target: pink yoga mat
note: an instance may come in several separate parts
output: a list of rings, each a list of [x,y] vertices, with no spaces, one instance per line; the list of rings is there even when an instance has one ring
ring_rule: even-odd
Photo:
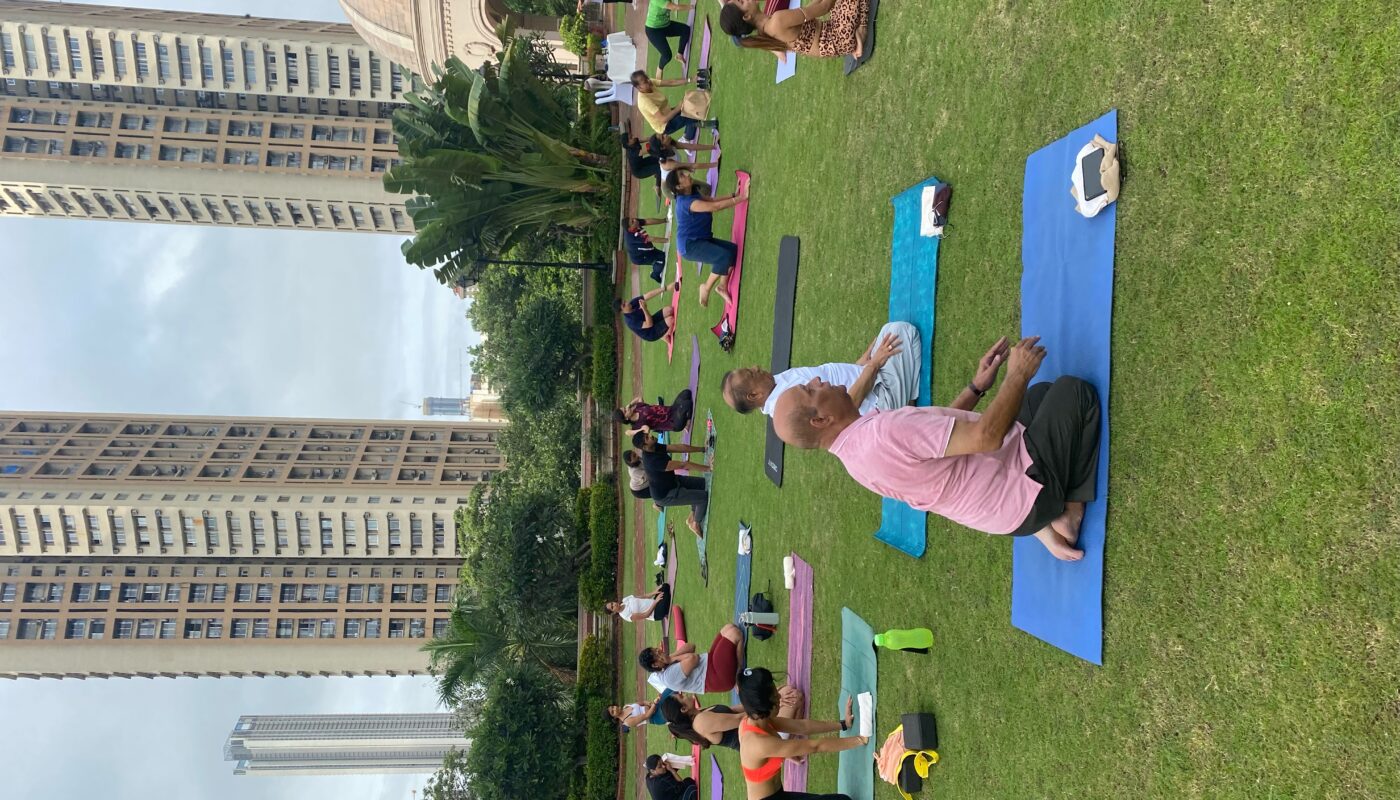
[[[810,709],[810,682],[813,628],[813,572],[811,566],[796,554],[792,553],[794,564],[794,585],[790,595],[788,636],[787,682],[800,690],[808,700],[807,705]],[[794,762],[789,760],[784,767],[783,787],[787,792],[805,792],[808,774],[806,761]]]
[[[665,339],[667,345],[668,363],[673,360],[676,330],[678,326],[678,314],[680,299],[680,290],[676,289],[672,294],[670,306],[673,312],[673,319],[672,326]],[[676,247],[676,271],[674,281],[678,282],[682,281],[683,273],[681,257],[678,250],[678,245],[674,245],[674,236],[672,245]]]
[[[727,324],[728,328],[737,335],[737,320],[746,230],[747,214],[750,202],[746,201],[735,207],[731,238],[737,245],[736,263],[731,271],[728,282],[728,293],[731,301],[726,303],[722,321],[711,329],[716,336],[721,336],[723,327]],[[749,186],[750,178],[748,172],[738,171],[736,175],[737,190],[741,191]]]
[[[711,800],[722,800],[723,796],[723,775],[713,755],[709,756],[710,764],[710,792]]]
[[[711,41],[711,30],[708,18],[704,24],[702,32],[701,47],[698,64],[698,68],[708,68],[709,64]]]

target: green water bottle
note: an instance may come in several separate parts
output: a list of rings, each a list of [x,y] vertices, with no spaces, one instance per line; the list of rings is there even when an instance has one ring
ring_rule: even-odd
[[[928,629],[922,628],[914,629],[891,629],[885,632],[874,636],[874,646],[895,650],[928,654],[933,642],[933,633]]]

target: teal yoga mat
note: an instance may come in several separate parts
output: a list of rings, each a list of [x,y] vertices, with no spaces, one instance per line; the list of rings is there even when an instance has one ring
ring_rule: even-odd
[[[873,628],[849,608],[842,608],[841,691],[837,713],[840,719],[844,713],[847,699],[868,691],[875,698],[877,671]],[[874,800],[874,770],[873,759],[877,737],[873,735],[867,745],[838,753],[837,793],[846,794],[853,800]],[[847,732],[843,736],[857,736],[858,729]],[[857,720],[860,712],[856,709]],[[878,719],[878,702],[876,708]]]
[[[893,198],[894,214],[891,254],[891,274],[889,304],[889,321],[907,321],[918,329],[921,341],[923,362],[920,373],[917,406],[931,405],[931,381],[937,271],[938,237],[920,237],[920,200],[925,187],[939,185],[938,178],[931,178],[905,190]],[[926,512],[919,511],[900,501],[884,498],[882,502],[881,527],[875,534],[876,539],[916,558],[921,557],[926,549]]]

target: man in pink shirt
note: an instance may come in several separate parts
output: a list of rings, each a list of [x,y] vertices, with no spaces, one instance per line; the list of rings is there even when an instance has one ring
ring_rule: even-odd
[[[814,379],[781,395],[773,417],[776,431],[784,441],[797,447],[826,449],[840,459],[853,479],[875,492],[986,533],[1036,536],[1056,558],[1072,561],[1084,556],[1076,546],[1085,503],[1094,499],[1099,437],[1099,402],[1093,386],[1069,375],[1052,382],[1028,386],[1045,356],[1038,337],[1027,337],[1011,348],[1006,359],[1006,375],[999,392],[983,415],[972,411],[985,390],[974,381],[949,408],[910,407],[861,415],[845,388]],[[984,385],[989,389],[996,371]]]

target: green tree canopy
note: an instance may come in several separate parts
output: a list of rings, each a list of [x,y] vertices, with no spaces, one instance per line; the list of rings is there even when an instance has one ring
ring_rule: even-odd
[[[562,800],[567,790],[571,740],[569,714],[562,704],[558,686],[549,675],[535,667],[523,666],[500,670],[488,685],[481,721],[471,732],[472,744],[467,756],[467,770],[477,800]]]

